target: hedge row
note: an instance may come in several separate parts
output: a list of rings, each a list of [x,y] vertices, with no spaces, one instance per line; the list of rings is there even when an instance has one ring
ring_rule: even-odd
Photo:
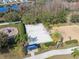
[[[72,43],[77,44],[78,44],[78,40],[68,40],[70,41],[66,41],[65,44],[69,45],[70,44],[74,44]]]

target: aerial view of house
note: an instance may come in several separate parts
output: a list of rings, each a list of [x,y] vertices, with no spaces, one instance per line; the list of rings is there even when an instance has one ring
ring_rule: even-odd
[[[79,59],[79,0],[0,0],[0,59]]]

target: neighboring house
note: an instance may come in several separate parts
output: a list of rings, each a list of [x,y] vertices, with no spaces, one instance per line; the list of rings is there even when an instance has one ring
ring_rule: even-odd
[[[15,2],[27,2],[29,0],[0,0],[1,3],[5,4]]]
[[[79,8],[79,2],[74,2],[69,4],[71,5],[69,6],[70,10],[78,10]]]
[[[47,11],[51,12],[50,11],[52,12],[50,13],[54,12],[52,13],[57,12],[62,9],[66,9],[75,10],[79,10],[79,2],[69,2],[61,0],[47,0],[49,1],[44,4],[46,5],[43,5],[42,10]]]
[[[32,5],[32,3],[29,3],[33,1],[28,1],[28,0],[0,0],[1,3],[1,5],[4,5],[4,6],[0,6],[0,12],[4,13],[4,12],[8,12],[11,9],[11,10],[22,11],[24,12],[25,10],[28,9],[29,6]],[[27,3],[25,3],[26,1]],[[2,4],[3,3],[3,4]],[[5,5],[6,5],[6,6]],[[8,6],[7,6],[8,5]],[[5,6],[5,7],[4,7]]]
[[[64,1],[66,2],[63,2],[64,7],[69,9],[72,10],[78,10],[79,8],[79,2],[69,2],[71,3]]]
[[[0,2],[1,4],[3,0],[0,0]]]

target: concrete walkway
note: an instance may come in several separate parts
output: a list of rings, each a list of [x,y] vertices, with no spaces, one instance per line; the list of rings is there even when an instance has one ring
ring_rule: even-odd
[[[72,49],[77,48],[79,48],[79,46],[75,47],[66,49],[54,50],[53,50],[40,54],[30,57],[26,58],[23,59],[45,59],[52,56],[58,55],[62,55],[71,54],[73,52]]]
[[[10,22],[0,23],[0,25],[7,25],[12,24],[21,23],[21,21],[18,21],[14,22]]]

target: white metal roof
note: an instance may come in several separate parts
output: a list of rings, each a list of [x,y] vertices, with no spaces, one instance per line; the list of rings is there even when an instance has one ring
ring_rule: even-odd
[[[25,25],[27,34],[28,34],[28,43],[31,44],[36,44],[45,43],[53,41],[52,40],[49,34],[46,29],[43,25],[44,24],[39,23],[41,24],[33,25]]]

